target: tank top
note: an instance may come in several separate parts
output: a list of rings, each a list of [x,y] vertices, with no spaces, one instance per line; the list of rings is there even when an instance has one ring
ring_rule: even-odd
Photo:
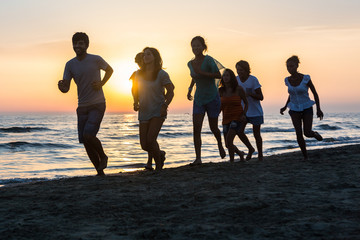
[[[231,123],[231,121],[240,121],[240,118],[243,113],[243,108],[241,102],[241,97],[237,95],[229,97],[221,97],[221,109],[223,114],[223,118],[222,123],[223,125]]]

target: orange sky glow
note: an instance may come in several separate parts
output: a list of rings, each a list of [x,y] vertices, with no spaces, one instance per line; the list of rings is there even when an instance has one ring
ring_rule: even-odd
[[[199,34],[206,39],[209,47],[208,53],[222,63],[225,67],[235,70],[235,63],[242,59],[250,63],[252,74],[260,80],[265,98],[262,102],[265,112],[278,112],[287,99],[287,90],[284,84],[284,78],[288,75],[285,65],[286,59],[294,54],[299,56],[301,62],[299,71],[310,75],[319,94],[323,112],[358,112],[360,103],[360,73],[358,65],[360,53],[360,19],[357,14],[360,9],[360,1],[320,0],[315,2],[308,0],[298,2],[257,0],[252,2],[237,0],[224,0],[220,9],[217,1],[190,1],[186,0],[176,3],[160,0],[150,1],[116,1],[108,0],[101,3],[97,1],[39,1],[14,0],[0,2],[0,23],[4,35],[0,40],[0,82],[0,112],[74,112],[77,104],[76,85],[72,81],[70,93],[62,94],[57,88],[57,81],[62,78],[65,63],[75,56],[72,49],[71,38],[74,32],[81,31],[86,32],[90,38],[90,46],[87,52],[101,56],[114,68],[114,74],[104,88],[108,112],[123,112],[132,113],[131,83],[128,79],[133,71],[137,69],[134,59],[135,55],[147,46],[156,47],[163,57],[164,66],[175,86],[175,97],[170,107],[170,112],[191,113],[192,103],[185,99],[190,80],[187,63],[193,56],[190,46],[191,38]],[[13,18],[13,12],[17,12],[17,19]]]

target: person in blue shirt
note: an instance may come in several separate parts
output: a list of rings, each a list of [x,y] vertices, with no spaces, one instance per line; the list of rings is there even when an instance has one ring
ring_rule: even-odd
[[[202,163],[201,156],[201,131],[205,114],[207,112],[210,129],[217,141],[219,151],[221,158],[225,158],[226,153],[222,145],[221,133],[218,127],[218,118],[220,111],[221,104],[217,85],[215,79],[221,79],[221,74],[215,61],[210,55],[204,55],[204,53],[207,49],[207,46],[203,37],[197,36],[191,40],[191,45],[195,58],[188,62],[188,65],[192,79],[187,96],[189,100],[193,99],[191,95],[193,86],[196,85],[196,88],[193,105],[193,133],[196,158],[192,165],[197,165]]]
[[[286,63],[287,69],[291,76],[285,78],[285,84],[288,88],[289,95],[284,107],[280,109],[280,113],[283,115],[284,111],[289,107],[289,113],[291,117],[293,125],[295,129],[298,143],[303,155],[305,161],[308,160],[308,156],[306,148],[306,144],[304,139],[303,134],[307,137],[314,138],[320,141],[323,139],[319,133],[312,130],[313,114],[313,108],[314,102],[316,105],[317,111],[316,113],[318,118],[322,120],[324,115],[320,107],[320,100],[314,85],[309,75],[305,75],[298,72],[299,63],[300,63],[298,56],[293,56],[288,59]],[[315,102],[308,97],[309,96],[308,91],[309,87],[312,92],[314,96]]]

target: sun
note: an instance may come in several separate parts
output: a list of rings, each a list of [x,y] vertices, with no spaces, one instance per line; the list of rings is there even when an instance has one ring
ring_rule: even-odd
[[[131,95],[132,81],[130,80],[129,79],[133,72],[137,70],[138,69],[137,65],[133,62],[129,61],[119,61],[112,64],[114,71],[114,72],[109,81],[109,84],[113,90],[122,94]]]

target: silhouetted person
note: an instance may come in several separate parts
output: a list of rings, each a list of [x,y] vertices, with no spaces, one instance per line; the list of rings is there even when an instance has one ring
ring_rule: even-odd
[[[223,115],[222,122],[223,128],[223,132],[226,146],[228,149],[230,158],[230,162],[234,162],[234,153],[237,153],[240,157],[240,161],[244,161],[244,153],[234,146],[233,141],[236,135],[244,134],[244,128],[242,127],[246,122],[246,113],[248,109],[248,102],[244,91],[242,87],[238,85],[237,80],[233,71],[229,69],[225,69],[221,78],[219,92],[221,100],[221,108]],[[242,103],[244,104],[244,108],[242,107]]]
[[[245,91],[249,106],[247,113],[246,111],[247,122],[253,124],[253,135],[254,135],[258,152],[258,160],[261,161],[263,160],[263,144],[261,134],[261,126],[264,122],[263,111],[260,101],[264,99],[259,81],[255,76],[251,75],[250,66],[247,61],[242,60],[236,63],[236,69],[238,74],[237,79],[238,83]],[[242,142],[248,147],[249,151],[247,155],[246,160],[250,160],[254,151],[254,150],[245,134],[239,136]],[[243,126],[245,130],[246,122]]]
[[[323,113],[320,107],[320,101],[318,95],[309,75],[305,75],[298,72],[299,63],[300,63],[298,56],[291,56],[286,62],[287,69],[291,76],[285,78],[285,84],[288,88],[289,95],[284,107],[280,109],[280,113],[283,115],[284,111],[289,107],[289,113],[291,117],[293,125],[295,129],[298,143],[302,152],[305,161],[308,160],[306,145],[303,134],[307,137],[311,137],[316,139],[320,142],[323,138],[319,133],[312,131],[313,113],[313,106],[316,102],[317,111],[317,115],[322,121],[323,117]],[[309,98],[308,89],[310,88],[314,96],[315,102]]]
[[[207,46],[203,37],[197,36],[191,40],[191,45],[192,51],[195,56],[195,58],[188,62],[188,65],[192,79],[187,96],[189,100],[193,100],[191,94],[194,84],[196,84],[196,88],[193,105],[193,134],[196,157],[195,161],[190,165],[197,165],[202,163],[201,156],[201,147],[202,143],[201,138],[201,132],[205,113],[207,113],[210,128],[217,141],[220,157],[225,159],[226,153],[222,145],[221,133],[218,127],[218,118],[220,111],[221,104],[217,86],[215,79],[221,79],[221,74],[215,61],[210,55],[204,55],[204,53],[207,49]]]
[[[140,138],[140,142],[142,149],[148,152],[149,158],[153,157],[156,165],[156,170],[160,170],[163,168],[165,157],[165,152],[160,150],[157,138],[163,124],[167,116],[168,107],[174,96],[174,86],[167,72],[162,69],[162,59],[158,50],[154,48],[146,47],[143,51],[143,66],[135,74],[135,79],[132,83],[137,85],[133,87],[132,91],[134,102],[134,110],[138,112]]]
[[[76,57],[67,62],[64,71],[63,80],[58,81],[58,87],[61,92],[65,93],[69,91],[71,80],[73,78],[77,86],[78,100],[77,116],[78,124],[78,134],[79,142],[84,144],[85,149],[99,176],[104,175],[104,170],[107,166],[108,158],[103,149],[101,142],[96,136],[99,130],[106,108],[105,99],[102,87],[108,80],[112,76],[113,68],[99,56],[86,53],[89,46],[89,38],[85,33],[77,32],[72,37],[73,48],[76,54]],[[101,78],[101,70],[106,71],[102,80]]]
[[[133,81],[132,92],[133,97],[137,96],[136,95],[137,88],[137,84],[136,75],[140,70],[138,70],[133,72],[130,78]],[[143,52],[139,52],[135,57],[135,62],[139,67],[141,69],[144,67]],[[152,152],[148,152],[148,159],[146,164],[145,167],[146,170],[154,170],[152,166],[152,163],[153,157],[151,153]],[[165,151],[161,151],[161,161],[165,161],[166,157],[165,159],[166,152]],[[135,111],[137,111],[138,110],[134,108]],[[134,98],[134,102],[135,103],[135,99]],[[135,107],[135,105],[134,103],[134,107]]]

